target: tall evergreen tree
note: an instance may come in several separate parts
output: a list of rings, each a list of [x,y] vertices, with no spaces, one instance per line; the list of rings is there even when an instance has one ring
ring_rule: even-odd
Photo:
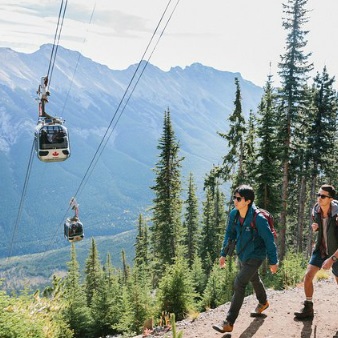
[[[282,203],[280,223],[280,257],[282,260],[285,255],[286,229],[288,208],[290,169],[290,161],[297,159],[297,154],[298,136],[302,133],[301,126],[306,116],[304,116],[306,111],[304,108],[306,105],[304,91],[309,74],[313,67],[308,61],[310,54],[306,54],[303,50],[307,43],[306,36],[308,32],[302,29],[303,25],[308,22],[306,6],[308,0],[288,0],[287,4],[283,4],[285,17],[283,21],[283,27],[288,31],[286,41],[286,52],[281,58],[279,65],[279,74],[281,78],[281,85],[279,109],[280,133],[280,138],[282,146],[281,151],[281,156],[283,171],[282,194]]]
[[[148,229],[147,225],[143,218],[141,214],[139,215],[138,224],[138,233],[136,237],[135,250],[135,257],[134,259],[135,265],[140,266],[144,266],[144,267],[148,266],[149,260],[149,254],[148,249],[149,251]]]
[[[336,78],[329,76],[325,66],[321,74],[317,72],[312,88],[312,102],[310,118],[310,130],[307,136],[307,150],[306,163],[308,164],[311,179],[309,183],[310,196],[306,215],[310,215],[310,210],[315,202],[315,192],[322,183],[335,184],[337,177],[338,167],[336,159],[332,154],[336,153],[337,147],[337,123],[338,101],[337,92],[332,88]],[[300,227],[298,237],[298,249],[300,253],[304,251],[303,241],[304,231],[307,238],[307,253],[310,254],[312,249],[312,236],[311,219],[307,219],[309,226],[304,230]]]
[[[83,287],[80,283],[80,277],[79,266],[76,255],[75,245],[72,243],[71,256],[71,260],[68,264],[68,273],[65,279],[64,284],[64,289],[63,296],[67,304],[63,311],[63,315],[68,324],[70,329],[74,330],[74,338],[91,338],[91,323],[92,325],[89,309],[87,306],[86,294]]]
[[[199,251],[202,262],[203,269],[208,276],[216,259],[218,259],[221,247],[225,229],[224,195],[220,191],[219,186],[217,186],[214,193],[211,188],[206,190],[206,199],[203,205],[203,216],[201,236],[200,247]]]
[[[154,306],[150,288],[149,277],[139,266],[135,266],[132,271],[131,277],[128,281],[128,292],[130,323],[130,328],[132,332],[136,332],[137,334],[141,334],[143,329],[144,322],[148,319],[152,317],[152,311]]]
[[[91,315],[93,320],[92,331],[93,336],[98,337],[104,337],[110,335],[115,335],[120,332],[116,328],[121,318],[121,295],[120,291],[121,287],[118,282],[118,276],[111,262],[110,254],[108,254],[103,270],[103,272],[100,284],[97,290],[93,294],[91,305]]]
[[[193,310],[195,305],[194,302],[195,295],[194,288],[189,268],[185,259],[182,257],[177,259],[173,265],[169,266],[160,282],[157,295],[157,299],[159,306],[159,312],[174,313],[177,320],[181,320],[185,318],[186,314]]]
[[[193,263],[198,250],[199,238],[199,219],[198,202],[196,194],[196,187],[194,183],[193,173],[190,173],[189,177],[188,188],[188,194],[187,199],[185,202],[186,208],[184,226],[186,230],[184,233],[185,238],[184,243],[187,249],[187,256],[189,267],[191,267]]]
[[[126,285],[130,276],[130,268],[128,264],[127,263],[126,254],[124,248],[121,253],[122,265],[122,283]]]
[[[229,117],[230,126],[229,130],[226,134],[218,132],[219,135],[225,139],[228,143],[228,152],[223,158],[223,163],[221,171],[221,176],[222,174],[224,180],[231,178],[235,175],[237,177],[241,177],[243,174],[244,146],[244,136],[246,132],[245,118],[244,118],[242,110],[242,100],[239,80],[235,77],[235,84],[236,88],[235,99],[234,104],[235,108],[233,112]],[[233,187],[238,185],[237,181],[233,183]]]
[[[203,293],[208,279],[206,274],[203,268],[202,263],[201,257],[197,255],[194,257],[194,261],[191,267],[191,276],[195,291],[196,291],[197,297],[201,298],[200,297]]]
[[[164,270],[166,264],[174,264],[174,259],[179,253],[182,240],[182,211],[180,171],[182,158],[179,157],[179,146],[172,126],[169,109],[164,113],[164,123],[162,136],[157,147],[160,151],[159,159],[154,170],[156,175],[155,179],[156,183],[152,188],[155,193],[152,210],[153,212],[152,221],[153,223],[150,229],[152,232],[151,242],[153,255],[156,265],[157,275],[161,275]]]
[[[257,126],[256,131],[258,137],[258,141],[256,157],[256,165],[253,174],[255,178],[255,182],[254,184],[256,195],[255,203],[259,206],[270,211],[275,216],[280,210],[280,188],[281,180],[279,154],[279,147],[276,132],[277,121],[276,108],[276,93],[272,85],[272,80],[270,75],[264,89],[264,93],[258,108]]]
[[[309,150],[307,154],[308,160],[311,166],[312,196],[314,199],[314,192],[317,187],[317,179],[319,175],[325,176],[326,180],[333,185],[336,177],[334,173],[337,172],[337,162],[335,156],[332,156],[332,150],[335,149],[336,139],[338,102],[337,93],[333,86],[335,80],[334,76],[330,78],[325,66],[322,73],[318,73],[314,79],[314,83],[312,89],[313,94],[312,111],[312,120],[311,129],[308,138]]]
[[[254,185],[256,178],[253,174],[255,170],[257,161],[256,154],[256,138],[255,119],[254,115],[252,111],[250,111],[248,123],[247,125],[246,132],[243,136],[243,141],[242,158],[243,156],[242,165],[242,169],[234,173],[233,178],[233,186],[238,186],[244,184]]]
[[[102,279],[102,267],[100,261],[98,252],[94,238],[92,238],[91,243],[90,251],[85,265],[85,274],[86,284],[85,282],[87,301],[87,305],[90,306],[94,292],[99,289],[100,284]]]

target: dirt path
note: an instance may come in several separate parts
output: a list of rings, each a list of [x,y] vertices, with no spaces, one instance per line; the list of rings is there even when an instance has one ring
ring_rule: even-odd
[[[301,285],[293,289],[281,291],[268,290],[268,295],[270,306],[265,312],[265,316],[257,318],[250,317],[250,312],[257,306],[257,301],[253,295],[246,297],[239,316],[236,322],[232,333],[222,334],[212,329],[212,325],[221,323],[224,319],[229,306],[229,302],[217,308],[201,314],[195,321],[185,320],[177,323],[177,332],[183,331],[183,338],[249,338],[253,337],[260,338],[338,338],[338,287],[333,278],[328,280],[315,282],[314,305],[315,315],[313,320],[303,321],[298,321],[294,319],[293,312],[301,309],[304,298],[303,287]],[[172,337],[172,332],[164,333],[164,337]],[[158,335],[146,336],[149,337],[158,337]]]

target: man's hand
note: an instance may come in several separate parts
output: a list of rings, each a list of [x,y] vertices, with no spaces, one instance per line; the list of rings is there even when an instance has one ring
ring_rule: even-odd
[[[224,268],[225,266],[226,258],[222,256],[219,258],[219,262],[220,268]]]
[[[274,264],[276,265],[270,265],[270,270],[272,274],[275,274],[277,272],[278,268],[278,264]]]
[[[311,227],[312,227],[313,232],[314,232],[318,231],[319,227],[318,223],[312,223]]]
[[[324,262],[322,266],[323,269],[327,270],[331,268],[333,264],[333,261],[331,257],[327,258]]]

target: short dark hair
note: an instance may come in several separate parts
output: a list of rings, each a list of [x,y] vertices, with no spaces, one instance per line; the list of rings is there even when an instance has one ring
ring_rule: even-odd
[[[254,202],[255,196],[255,195],[254,191],[252,187],[248,185],[244,185],[244,184],[239,186],[235,189],[234,193],[237,193],[247,201],[247,200],[251,200],[251,203],[248,205],[250,205]]]
[[[328,192],[331,198],[335,198],[336,192],[336,191],[333,185],[332,185],[325,184],[321,186],[320,189]]]

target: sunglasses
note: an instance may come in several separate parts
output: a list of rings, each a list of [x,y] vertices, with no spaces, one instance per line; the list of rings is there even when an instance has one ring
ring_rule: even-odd
[[[237,200],[237,202],[240,202],[244,197],[233,196],[233,200]]]
[[[320,199],[331,198],[331,196],[329,196],[317,193],[316,196],[322,198]]]

